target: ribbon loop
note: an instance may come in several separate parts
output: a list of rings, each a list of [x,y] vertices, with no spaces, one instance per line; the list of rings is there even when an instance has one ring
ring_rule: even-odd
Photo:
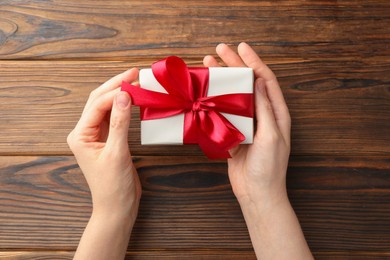
[[[122,83],[122,90],[127,91],[130,95],[134,104],[141,107],[141,120],[148,120],[164,118],[179,114],[184,113],[184,121],[183,144],[198,144],[205,154],[211,159],[215,159],[230,158],[229,150],[245,140],[244,135],[221,114],[221,112],[249,117],[253,117],[253,94],[230,94],[207,97],[209,77],[209,72],[208,68],[188,68],[182,59],[172,56],[152,64],[152,71],[157,81],[164,87],[168,94],[160,93],[148,90],[142,89],[125,82]]]

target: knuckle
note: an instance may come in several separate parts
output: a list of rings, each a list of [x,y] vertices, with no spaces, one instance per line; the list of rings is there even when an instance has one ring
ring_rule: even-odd
[[[273,131],[268,133],[267,133],[265,137],[265,139],[267,142],[273,146],[278,145],[281,140],[280,136],[277,132]]]
[[[271,85],[275,85],[273,84],[278,85],[279,85],[278,79],[277,79],[276,75],[272,73],[269,77],[267,81],[266,80],[266,84]]]
[[[265,100],[264,102],[264,106],[266,110],[272,113],[273,113],[273,109],[271,104],[269,100]]]
[[[73,129],[68,135],[66,141],[67,139],[67,143],[70,148],[72,148],[73,144]]]
[[[142,191],[139,187],[137,190],[137,196],[136,194],[138,201],[142,196]]]
[[[288,130],[291,131],[291,123],[292,125],[291,117],[287,117],[286,119]]]
[[[79,142],[77,140],[75,130],[72,130],[68,135],[66,141],[67,139],[67,143],[71,151],[74,153],[78,150],[79,144]]]
[[[290,142],[287,142],[286,145],[286,149],[289,154],[291,151],[291,146]]]
[[[273,142],[274,143],[278,143],[280,140],[281,139],[279,134],[275,132],[272,132],[272,133],[268,135],[269,141]]]
[[[111,120],[110,121],[110,128],[114,129],[118,129],[122,128],[125,123],[123,119],[118,116],[112,116]]]
[[[287,122],[291,122],[291,116],[288,108],[286,106],[286,108],[284,112],[285,116],[284,116]]]
[[[98,95],[97,90],[98,89],[95,89],[91,91],[89,95],[89,98],[92,99],[96,97]]]

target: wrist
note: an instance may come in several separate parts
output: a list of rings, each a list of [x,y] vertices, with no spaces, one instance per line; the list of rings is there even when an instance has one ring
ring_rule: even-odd
[[[130,197],[126,203],[118,203],[118,201],[111,203],[101,203],[93,202],[93,206],[92,217],[102,219],[106,219],[109,221],[117,221],[120,223],[125,222],[134,224],[137,217],[139,206],[140,198],[137,196],[130,199]]]
[[[269,200],[264,200],[259,201],[251,199],[241,200],[240,204],[253,246],[255,250],[257,257],[267,259],[273,258],[280,259],[313,259],[301,229],[300,224],[286,194],[282,196],[270,197]]]
[[[104,216],[111,215],[119,217],[119,216],[126,217],[127,217],[138,214],[138,211],[140,200],[139,198],[132,198],[134,199],[129,198],[128,201],[125,201],[121,202],[117,200],[116,202],[115,200],[110,203],[107,201],[99,201],[92,199],[93,209],[93,214]]]
[[[91,218],[91,222],[92,221],[96,223],[103,223],[107,227],[119,227],[124,230],[122,231],[127,231],[131,232],[131,230],[135,222],[137,215],[138,211],[137,210],[133,212],[129,213],[124,211],[108,211],[104,209],[96,208],[94,208],[92,212]]]
[[[254,180],[245,180],[244,184],[238,185],[233,185],[233,191],[240,205],[244,206],[247,204],[257,204],[266,206],[267,205],[277,204],[283,202],[288,201],[287,189],[286,186],[285,181],[261,182]]]
[[[270,227],[276,223],[283,221],[283,219],[293,211],[291,204],[287,196],[278,196],[276,197],[269,197],[269,199],[256,200],[252,198],[249,198],[239,201],[240,206],[246,223],[249,231],[251,233],[255,230],[261,230],[267,227]]]
[[[237,196],[237,199],[244,214],[249,213],[252,211],[256,211],[258,213],[263,213],[267,212],[272,209],[283,207],[291,207],[288,197],[286,189],[281,189],[270,191],[249,192],[245,194],[241,194],[241,196]]]

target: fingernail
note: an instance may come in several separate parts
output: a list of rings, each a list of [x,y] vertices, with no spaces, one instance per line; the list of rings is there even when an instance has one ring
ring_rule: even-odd
[[[117,106],[121,108],[125,108],[129,105],[130,101],[130,97],[129,96],[126,92],[122,91],[120,92],[116,95],[116,102]]]

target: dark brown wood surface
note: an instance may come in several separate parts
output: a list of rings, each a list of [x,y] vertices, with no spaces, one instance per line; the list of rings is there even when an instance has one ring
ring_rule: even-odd
[[[290,199],[298,215],[310,247],[317,259],[390,259],[390,2],[385,0],[367,1],[360,0],[332,1],[205,1],[77,1],[71,0],[33,1],[2,0],[0,6],[0,259],[71,259],[91,211],[90,193],[80,170],[66,144],[66,136],[76,123],[90,91],[112,76],[130,67],[149,67],[152,62],[168,55],[179,55],[192,65],[200,65],[204,55],[213,54],[216,43],[223,42],[235,45],[242,41],[250,43],[275,72],[280,82],[292,115],[292,153],[289,166],[287,182]],[[245,224],[226,175],[226,163],[207,160],[196,146],[140,146],[138,110],[134,108],[132,125],[129,130],[129,143],[144,188],[139,216],[128,248],[127,259],[255,259]]]

